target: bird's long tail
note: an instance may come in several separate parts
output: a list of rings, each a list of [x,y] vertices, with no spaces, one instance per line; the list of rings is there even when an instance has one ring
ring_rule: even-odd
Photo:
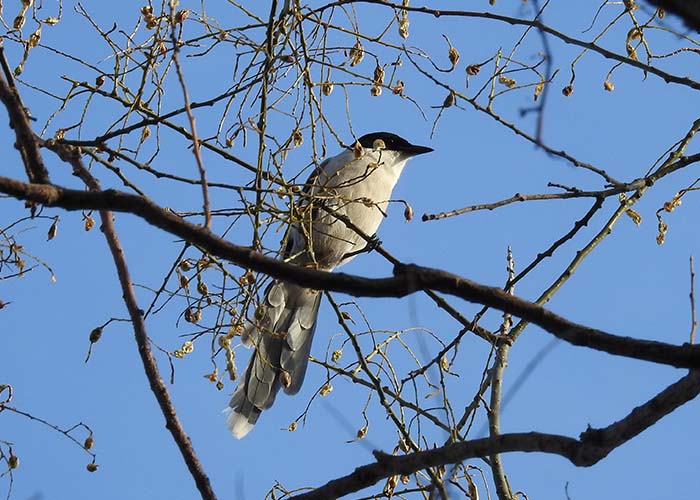
[[[281,281],[274,281],[266,291],[264,299],[256,311],[253,320],[247,327],[242,337],[245,344],[254,346],[255,350],[251,357],[244,376],[235,391],[229,404],[230,414],[227,420],[227,425],[234,436],[240,439],[250,431],[257,421],[262,411],[271,407],[280,388],[287,394],[295,394],[299,391],[305,375],[321,297],[321,292],[304,288]]]

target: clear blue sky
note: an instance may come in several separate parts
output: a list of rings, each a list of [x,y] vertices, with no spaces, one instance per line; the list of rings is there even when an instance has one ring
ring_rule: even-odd
[[[99,471],[91,475],[84,469],[89,457],[67,440],[39,424],[6,412],[0,415],[0,439],[12,442],[22,465],[15,471],[13,499],[195,498],[197,493],[150,391],[127,323],[110,324],[85,365],[89,331],[109,318],[126,316],[111,259],[98,229],[85,233],[79,214],[46,209],[43,215],[60,217],[58,237],[46,243],[49,219],[24,222],[19,240],[30,253],[51,265],[57,280],[39,268],[20,279],[0,281],[0,299],[11,304],[0,312],[0,382],[13,385],[15,406],[65,428],[81,421],[93,428]],[[511,246],[519,270],[569,229],[589,208],[590,201],[540,201],[423,224],[419,215],[504,199],[516,193],[552,192],[547,182],[601,190],[600,179],[538,150],[466,103],[444,111],[433,137],[430,132],[445,94],[404,65],[407,93],[423,105],[426,121],[411,103],[388,93],[370,98],[368,88],[350,88],[353,129],[358,134],[387,129],[436,151],[410,163],[394,195],[411,203],[417,217],[405,223],[402,205],[393,205],[379,235],[386,248],[403,261],[438,267],[488,285],[504,284],[506,249]],[[303,390],[294,399],[281,395],[248,437],[238,442],[227,433],[222,413],[233,385],[219,391],[202,376],[212,370],[206,340],[185,360],[175,360],[175,384],[169,386],[177,411],[220,498],[259,499],[277,482],[289,489],[318,485],[372,460],[371,449],[393,450],[397,438],[375,398],[370,405],[371,424],[366,439],[348,444],[362,425],[366,390],[336,379],[331,395],[313,400],[306,424],[292,433],[280,430],[303,412],[310,398],[326,382],[326,370],[311,364]],[[695,213],[698,200],[690,194],[679,209],[665,217],[670,227],[664,246],[657,246],[655,210],[698,176],[695,167],[659,182],[635,207],[644,219],[639,227],[625,217],[547,306],[570,319],[617,334],[678,344],[688,341],[690,325],[688,258],[700,249]],[[697,120],[697,92],[625,66],[613,73],[615,92],[605,92],[602,82],[614,63],[590,52],[578,63],[574,94],[565,98],[559,90],[569,82],[569,64],[580,50],[552,41],[554,67],[561,69],[551,89],[544,122],[543,141],[626,181],[642,176]],[[558,457],[535,454],[506,454],[503,461],[512,486],[534,499],[565,498],[565,485],[571,498],[691,499],[697,496],[699,453],[695,435],[699,405],[692,401],[590,469],[579,469]],[[540,364],[503,412],[502,432],[534,430],[576,436],[588,426],[607,426],[682,376],[682,371],[561,344]],[[500,46],[507,54],[524,29],[476,19],[449,20],[411,14],[411,42],[430,52],[440,67],[448,67],[444,32],[462,55],[457,70],[440,78],[469,95],[487,80],[487,68],[465,88],[465,65],[489,59]],[[448,341],[460,327],[420,294],[405,299],[356,299],[376,331],[416,328],[403,336],[423,361],[431,358],[440,347],[424,330]],[[116,224],[144,307],[180,249],[174,239],[127,215],[117,215]],[[60,24],[44,28],[41,41],[108,71],[113,65],[110,49],[67,0]],[[206,59],[183,59],[191,100],[202,100],[231,85],[234,49],[217,47]],[[22,80],[64,95],[70,86],[60,76],[93,82],[95,74],[40,47],[32,51]],[[617,207],[612,199],[581,234],[515,288],[518,295],[533,300],[553,280]],[[478,385],[488,349],[482,340],[467,337],[454,366],[460,377],[447,380],[457,409],[469,403]],[[621,10],[621,5],[605,8],[594,31],[583,35],[598,6],[591,3],[574,13],[572,3],[554,0],[544,21],[587,41]],[[507,391],[552,336],[530,326],[513,347],[505,381]],[[128,34],[137,20],[142,2],[107,3],[87,0],[82,4],[105,30],[115,23]],[[171,352],[180,346],[191,325],[175,322],[181,303],[148,320],[152,341]],[[177,210],[196,210],[200,202],[196,188],[176,194],[176,185],[133,173],[157,202]],[[190,153],[165,133],[156,165],[162,170],[196,176],[196,166]],[[327,303],[322,308],[312,354],[319,359],[339,345],[341,329]],[[493,109],[531,133],[535,116],[520,117],[519,110],[531,104],[532,88],[498,98]],[[39,128],[58,106],[57,102],[24,86],[20,88]],[[342,270],[361,275],[388,276],[392,267],[374,253],[357,259]],[[211,179],[234,183],[249,179],[237,167],[205,154]],[[0,135],[3,175],[24,176],[7,127]],[[327,111],[347,142],[352,135],[344,123],[345,101],[339,87],[326,99]],[[683,76],[700,79],[695,54],[659,61],[659,66]],[[463,6],[531,18],[530,4],[480,2]],[[238,25],[237,11],[224,2],[208,2],[207,15],[220,18],[223,27]],[[357,6],[361,27],[373,33],[382,25],[382,9]],[[604,46],[623,54],[629,22],[620,22],[603,40]],[[55,183],[78,188],[66,165],[47,155]],[[311,161],[309,140],[288,156],[289,173]],[[26,213],[22,203],[2,199],[2,226]],[[197,112],[201,136],[215,133],[217,109]],[[76,105],[49,126],[48,135],[75,122],[82,109]],[[522,62],[532,63],[541,49],[534,33],[518,53]],[[162,106],[165,111],[181,106],[181,93],[172,78]],[[104,117],[93,108],[82,138],[105,128]],[[257,145],[238,140],[232,152],[254,163]],[[650,38],[654,51],[664,52],[674,39],[656,32]],[[219,191],[213,196],[218,208],[235,207],[238,201]],[[269,127],[282,135],[289,133],[289,120],[279,116]],[[98,170],[104,187],[123,188],[117,178]],[[242,228],[227,235],[236,243],[250,243]],[[467,317],[476,313],[480,306],[454,302]],[[22,56],[15,45],[5,44],[13,66]],[[11,23],[19,1],[5,6],[4,19]],[[370,75],[374,65],[368,56],[356,69]],[[197,18],[200,2],[180,1]],[[187,23],[186,35],[202,34],[200,25]],[[495,329],[501,316],[492,314],[483,325]],[[170,374],[166,356],[158,355],[162,374]],[[47,1],[38,18],[56,15]],[[248,353],[242,348],[236,352],[241,371]],[[427,436],[440,444],[446,437],[432,430]],[[401,43],[394,26],[387,39]],[[483,423],[483,411],[474,427],[473,438]],[[1,478],[0,495],[8,488],[7,478]],[[104,113],[111,118],[118,110],[107,106]],[[341,361],[353,360],[349,346]],[[694,141],[686,154],[699,151]]]

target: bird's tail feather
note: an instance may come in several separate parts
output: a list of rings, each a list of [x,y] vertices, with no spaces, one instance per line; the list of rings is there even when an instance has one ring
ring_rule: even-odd
[[[280,387],[288,394],[295,394],[299,391],[305,375],[321,297],[320,292],[300,287],[281,281],[274,281],[267,289],[262,303],[256,311],[254,320],[247,327],[241,338],[244,343],[255,347],[244,376],[235,391],[229,404],[229,408],[232,412],[228,418],[227,424],[233,435],[240,439],[248,433],[257,421],[262,411],[272,406]]]

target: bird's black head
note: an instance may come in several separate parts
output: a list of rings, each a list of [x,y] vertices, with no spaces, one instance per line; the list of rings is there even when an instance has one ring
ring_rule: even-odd
[[[384,149],[406,153],[412,156],[432,152],[432,148],[412,144],[398,135],[387,132],[374,132],[361,136],[358,141],[363,148],[373,149],[377,147],[376,141],[381,140],[384,144]]]

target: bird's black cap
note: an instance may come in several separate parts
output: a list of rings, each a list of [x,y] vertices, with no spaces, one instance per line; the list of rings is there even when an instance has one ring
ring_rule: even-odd
[[[385,149],[389,150],[403,152],[413,156],[426,153],[433,152],[432,148],[424,146],[414,145],[401,137],[395,134],[387,132],[374,132],[361,136],[358,141],[362,147],[371,149],[376,147],[375,142],[378,140],[384,141]]]

